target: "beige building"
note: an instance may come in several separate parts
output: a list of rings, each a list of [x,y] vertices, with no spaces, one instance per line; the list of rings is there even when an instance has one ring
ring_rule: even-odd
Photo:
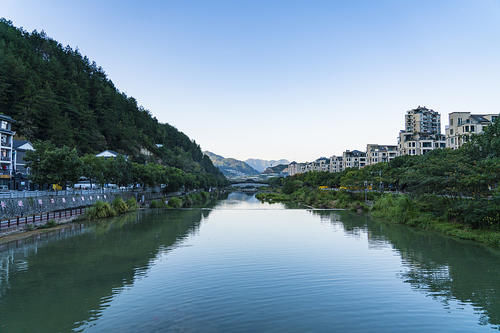
[[[454,112],[449,114],[449,124],[446,128],[446,147],[454,149],[460,148],[464,143],[468,142],[471,135],[484,133],[484,128],[492,124],[499,116],[499,114],[472,114],[469,112]]]
[[[333,155],[335,156],[331,156],[329,162],[329,172],[333,173],[338,172],[342,172],[343,170],[343,157],[341,156],[337,156]]]
[[[440,115],[438,112],[428,108],[419,106],[415,109],[407,111],[405,118],[405,132],[427,134],[432,135],[441,133],[441,126]]]
[[[433,110],[418,106],[418,108],[411,110],[409,110],[405,116],[405,129],[400,131],[398,139],[398,155],[422,155],[427,153],[431,150],[445,148],[446,146],[446,141],[445,136],[441,134],[441,125],[439,113]]]
[[[388,162],[398,156],[398,145],[388,145],[368,144],[366,151],[366,161],[367,165],[371,165],[382,162]]]
[[[311,163],[312,165],[312,171],[328,172],[329,170],[329,159],[324,157],[322,157]]]
[[[354,150],[352,151],[348,150],[344,152],[342,157],[343,169],[344,170],[348,168],[355,168],[359,169],[364,167],[367,165],[366,162],[366,153],[358,150]]]

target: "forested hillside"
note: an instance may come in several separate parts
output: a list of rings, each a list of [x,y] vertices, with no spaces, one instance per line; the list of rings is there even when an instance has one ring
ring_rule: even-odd
[[[36,31],[29,33],[13,26],[11,22],[0,18],[0,112],[10,116],[16,120],[14,128],[18,135],[32,141],[48,141],[58,146],[76,147],[78,154],[95,153],[108,149],[114,150],[127,155],[137,162],[152,161],[194,173],[206,173],[222,180],[223,176],[208,157],[204,156],[198,144],[169,124],[162,124],[147,110],[140,106],[134,98],[121,93],[107,77],[103,69],[69,46],[64,47],[59,43]]]

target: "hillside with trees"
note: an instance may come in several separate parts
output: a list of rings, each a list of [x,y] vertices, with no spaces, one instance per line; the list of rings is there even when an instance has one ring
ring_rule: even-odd
[[[35,142],[48,142],[54,146],[76,148],[77,155],[93,154],[109,149],[127,156],[131,160],[138,163],[148,162],[179,169],[194,175],[206,175],[213,184],[225,182],[225,178],[220,172],[202,152],[198,144],[169,124],[160,123],[150,112],[139,105],[135,99],[118,90],[107,76],[103,69],[83,55],[76,49],[65,47],[42,32],[28,32],[13,26],[11,22],[0,18],[0,112],[15,119],[14,129],[19,137]]]

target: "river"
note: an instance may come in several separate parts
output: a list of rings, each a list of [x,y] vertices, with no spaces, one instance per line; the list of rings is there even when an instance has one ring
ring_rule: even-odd
[[[500,252],[482,246],[403,226],[386,223],[344,211],[291,209],[281,204],[260,203],[253,195],[233,193],[210,209],[147,210],[104,221],[74,224],[65,229],[21,242],[3,245],[0,254],[0,332],[260,332],[478,332],[498,330],[500,325]]]

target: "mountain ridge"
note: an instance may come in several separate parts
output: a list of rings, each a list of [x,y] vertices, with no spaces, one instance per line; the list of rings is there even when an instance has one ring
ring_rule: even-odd
[[[210,158],[213,164],[227,177],[232,177],[251,176],[258,175],[259,171],[256,170],[249,165],[245,162],[234,158],[226,158],[220,155],[213,153],[209,151],[204,151],[203,153]]]
[[[273,167],[282,164],[286,164],[287,166],[290,162],[289,161],[285,159],[275,160],[268,160],[260,159],[250,158],[244,161],[245,162],[253,168],[261,173],[265,171],[268,167]]]

